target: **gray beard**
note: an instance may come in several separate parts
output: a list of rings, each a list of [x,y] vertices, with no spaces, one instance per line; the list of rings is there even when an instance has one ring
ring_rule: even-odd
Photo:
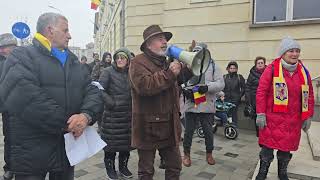
[[[151,51],[154,53],[159,56],[167,57],[166,56],[166,52],[165,51],[157,52]]]

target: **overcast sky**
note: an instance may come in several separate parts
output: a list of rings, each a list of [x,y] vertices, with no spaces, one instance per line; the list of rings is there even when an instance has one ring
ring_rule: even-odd
[[[93,41],[93,29],[94,13],[97,11],[90,9],[91,0],[0,0],[0,34],[8,32],[11,32],[11,27],[15,22],[20,21],[27,22],[31,30],[31,34],[34,34],[37,20],[40,15],[45,12],[55,12],[60,13],[66,16],[69,21],[69,26],[72,38],[70,42],[69,41],[69,46],[79,46],[84,48],[86,44]],[[47,6],[52,6],[59,10],[54,9]]]

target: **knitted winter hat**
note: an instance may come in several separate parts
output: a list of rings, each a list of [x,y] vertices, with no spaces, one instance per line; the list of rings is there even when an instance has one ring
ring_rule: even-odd
[[[113,59],[113,60],[117,60],[115,59],[117,55],[121,52],[123,53],[123,55],[128,59],[126,60],[131,60],[133,57],[129,49],[125,47],[121,47],[123,48],[120,48],[114,52]]]
[[[218,92],[216,95],[217,99],[220,99],[220,97],[225,96],[225,93],[222,91]]]
[[[116,55],[115,53],[115,57],[116,57],[120,55],[124,56],[127,60],[131,60],[128,58],[128,56],[125,52],[122,51],[118,52]],[[116,60],[115,58],[114,60]]]
[[[280,44],[278,55],[281,56],[286,52],[291,49],[297,48],[295,49],[301,49],[301,48],[298,42],[293,39],[294,38],[288,37],[284,37],[286,38],[283,38]]]

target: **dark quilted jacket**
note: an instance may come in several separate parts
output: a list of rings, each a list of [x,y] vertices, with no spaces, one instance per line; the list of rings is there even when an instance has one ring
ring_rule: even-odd
[[[104,149],[110,152],[129,151],[131,148],[131,101],[132,103],[130,85],[128,77],[128,68],[122,70],[116,67],[113,63],[111,67],[105,68],[100,77],[99,82],[105,89],[103,93],[105,104],[104,112],[101,123],[101,129],[100,133],[103,140],[109,145]]]
[[[91,80],[89,75],[83,68],[77,58],[72,52],[68,51],[69,55],[64,67],[55,57],[51,56],[49,51],[36,40],[34,40],[31,46],[16,48],[8,58],[4,65],[3,72],[0,79],[0,96],[4,103],[9,115],[7,136],[10,140],[10,146],[9,150],[10,156],[9,160],[11,170],[16,174],[37,174],[49,171],[60,171],[69,166],[65,151],[63,135],[67,126],[66,122],[71,115],[84,112],[96,119],[96,115],[101,111],[103,102],[102,103],[100,91],[95,86],[91,85]]]
[[[255,110],[256,104],[256,92],[259,84],[259,80],[262,74],[262,72],[257,71],[255,67],[255,66],[251,68],[250,73],[247,80],[245,87],[245,98],[247,103],[251,105]]]

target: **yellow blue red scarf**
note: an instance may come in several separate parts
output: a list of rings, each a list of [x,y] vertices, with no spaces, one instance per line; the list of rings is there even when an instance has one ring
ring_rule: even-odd
[[[195,105],[196,106],[201,103],[205,103],[206,101],[206,95],[204,94],[200,94],[199,91],[199,86],[194,86],[192,90],[193,92],[194,97]]]
[[[273,63],[274,67],[273,80],[274,101],[273,110],[275,112],[288,112],[288,106],[289,100],[287,84],[283,75],[283,69],[281,63],[281,58],[277,58],[279,59],[275,59]],[[309,84],[308,80],[310,75],[309,74],[308,70],[304,67],[300,60],[297,67],[298,73],[300,77],[301,90],[302,100],[302,119],[304,120],[308,118],[310,113],[310,110],[308,106],[309,96]]]

